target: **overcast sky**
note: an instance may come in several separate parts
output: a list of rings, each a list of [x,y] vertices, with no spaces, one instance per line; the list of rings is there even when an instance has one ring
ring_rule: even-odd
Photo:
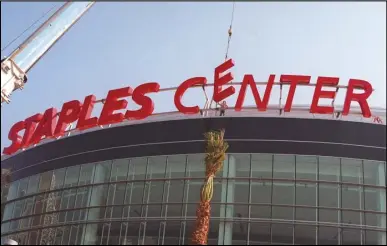
[[[206,76],[210,82],[213,78],[213,71],[224,59],[232,7],[232,2],[196,3],[192,2],[174,3],[162,2],[158,3],[102,2],[96,4],[36,65],[28,74],[29,80],[24,90],[13,93],[11,104],[3,106],[1,110],[1,149],[8,145],[7,135],[13,124],[50,107],[60,108],[64,102],[75,99],[82,100],[86,95],[94,94],[99,98],[105,97],[109,90],[129,85],[134,87],[144,82],[155,81],[160,83],[162,88],[176,86],[186,79],[195,76]],[[252,73],[258,81],[266,81],[270,74],[292,74],[311,75],[313,83],[318,76],[340,76],[340,84],[346,85],[350,77],[370,81],[375,90],[369,101],[372,106],[386,107],[386,4],[381,2],[326,3],[320,2],[272,2],[241,2],[236,4],[233,33],[229,55],[237,65],[232,69],[236,81],[241,81],[245,73]],[[2,48],[50,8],[62,4],[46,2],[20,3],[1,2],[1,44]],[[156,112],[174,110],[173,93],[162,93],[153,96]],[[183,99],[188,104],[204,105],[204,97],[200,91],[191,91]],[[294,103],[310,104],[313,91],[297,90]],[[26,35],[0,54],[5,57],[25,39]],[[345,91],[341,91],[336,103],[343,104]],[[270,102],[277,103],[278,90],[274,90]],[[249,89],[245,104],[254,105]],[[231,106],[236,102],[234,97],[228,101]]]

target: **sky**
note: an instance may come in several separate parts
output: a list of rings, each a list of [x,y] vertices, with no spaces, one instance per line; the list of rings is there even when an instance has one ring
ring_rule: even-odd
[[[109,90],[129,86],[133,88],[145,82],[157,82],[164,88],[176,86],[190,77],[205,76],[212,84],[214,69],[224,61],[228,31],[231,19],[232,2],[183,2],[179,3],[163,2],[156,3],[148,2],[98,2],[82,17],[28,73],[28,82],[23,90],[13,93],[10,104],[1,106],[1,149],[9,145],[8,133],[13,124],[37,113],[43,113],[47,108],[54,107],[59,111],[64,102],[76,99],[82,101],[86,95],[94,94],[98,98],[105,98]],[[236,81],[241,81],[244,74],[253,74],[256,81],[266,81],[270,74],[275,74],[277,82],[281,74],[311,75],[314,83],[318,76],[332,76],[341,78],[339,84],[346,85],[350,78],[362,79],[370,82],[375,90],[369,100],[371,106],[386,107],[386,2],[236,2],[232,38],[228,55],[235,61],[235,67],[231,69]],[[1,2],[1,49],[53,6],[58,7],[63,3],[55,2]],[[172,91],[150,95],[155,102],[155,112],[175,111]],[[182,98],[185,104],[203,106],[205,102],[203,91],[191,90]],[[314,91],[306,88],[297,89],[294,100],[296,104],[310,104]],[[2,57],[9,55],[33,30],[32,29],[1,53]],[[274,87],[270,103],[278,103],[279,89]],[[248,88],[245,105],[254,105],[253,96]],[[341,105],[344,101],[345,90],[338,92],[336,102]],[[228,100],[228,104],[234,106],[236,95]],[[129,99],[129,108],[136,108]],[[101,111],[96,107],[95,116]],[[259,87],[260,94],[265,88]]]

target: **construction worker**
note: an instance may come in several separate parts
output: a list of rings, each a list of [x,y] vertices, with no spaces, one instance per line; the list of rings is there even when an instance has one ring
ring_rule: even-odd
[[[228,107],[227,103],[225,102],[227,101],[222,101],[222,103],[220,105],[220,116],[225,116],[225,111]]]

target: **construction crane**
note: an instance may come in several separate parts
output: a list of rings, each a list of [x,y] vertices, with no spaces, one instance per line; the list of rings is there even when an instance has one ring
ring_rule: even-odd
[[[3,102],[10,103],[10,96],[15,90],[22,89],[27,81],[27,75],[29,71],[78,20],[94,5],[94,1],[88,2],[68,2],[63,5],[49,18],[39,27],[17,48],[7,57],[1,60],[1,106]]]
[[[94,1],[91,2],[68,2],[63,5],[49,18],[40,26],[17,48],[7,57],[1,60],[1,106],[3,102],[10,103],[10,96],[15,90],[22,89],[27,81],[27,74],[33,67],[53,46],[95,3]],[[58,214],[52,212],[56,211],[55,202],[56,198],[54,193],[50,193],[47,199],[46,214],[44,218],[43,225],[54,224],[58,222]],[[50,245],[54,244],[55,231],[51,228],[43,229],[40,241],[40,245]],[[3,189],[9,186],[11,173],[10,170],[2,168],[1,183]],[[53,174],[50,190],[53,190],[55,186],[55,177]],[[9,239],[9,245],[17,245],[17,241]],[[26,235],[17,235],[22,237]]]

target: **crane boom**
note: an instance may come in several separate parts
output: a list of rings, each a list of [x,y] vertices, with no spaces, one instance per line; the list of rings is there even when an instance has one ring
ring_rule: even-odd
[[[27,81],[27,73],[72,26],[94,5],[95,1],[90,1],[88,2],[68,2],[63,5],[17,48],[6,58],[1,61],[1,104],[10,102],[10,96],[12,92],[18,89],[22,89]]]

